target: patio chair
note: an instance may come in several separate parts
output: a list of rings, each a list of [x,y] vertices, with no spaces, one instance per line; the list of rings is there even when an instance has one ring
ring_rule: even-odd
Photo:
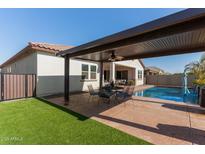
[[[93,86],[91,85],[86,86],[88,87],[89,93],[88,103],[90,102],[90,98],[91,99],[94,97],[99,96],[99,91],[94,90]]]
[[[108,91],[106,92],[111,92],[112,90],[112,86],[109,84],[105,85],[104,88],[103,86],[101,90]]]
[[[114,89],[116,88],[114,87],[110,84],[109,84],[105,86],[100,90],[99,94],[99,98],[100,96],[101,100],[107,100],[107,103],[110,104],[112,100],[113,97],[115,97],[116,91]]]
[[[101,90],[99,93],[99,97],[104,100],[107,100],[107,103],[110,104],[112,99],[115,95],[115,92],[109,90],[103,89],[105,90]]]
[[[125,86],[123,90],[124,91],[117,91],[116,94],[116,98],[119,103],[120,101],[118,100],[122,100],[123,101],[131,99],[132,101],[132,97],[134,92],[135,86]]]

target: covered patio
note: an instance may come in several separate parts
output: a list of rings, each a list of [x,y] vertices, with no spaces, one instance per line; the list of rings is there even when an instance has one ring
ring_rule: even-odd
[[[103,84],[103,67],[105,62],[109,62],[125,60],[131,60],[143,58],[156,57],[179,54],[188,53],[199,52],[205,50],[205,9],[188,9],[156,20],[155,20],[118,33],[96,40],[61,52],[57,55],[65,57],[65,87],[64,96],[66,104],[69,102],[69,92],[70,94],[69,86],[70,58],[80,59],[85,60],[99,62],[100,64],[100,71],[99,88],[102,88]],[[114,76],[110,77],[114,79]],[[122,58],[115,58],[120,57]]]
[[[205,144],[205,113],[204,109],[197,106],[189,105],[182,103],[178,103],[171,101],[140,97],[133,96],[132,100],[128,100],[120,103],[121,104],[112,103],[110,104],[98,103],[98,98],[94,99],[90,102],[88,102],[88,93],[70,95],[69,84],[70,86],[69,75],[69,71],[70,59],[73,58],[98,62],[100,63],[100,73],[99,88],[102,88],[104,76],[104,64],[108,62],[113,52],[118,56],[123,57],[119,60],[130,60],[144,58],[155,57],[188,53],[199,52],[205,50],[205,9],[188,9],[177,13],[173,14],[144,24],[91,42],[79,46],[59,53],[59,55],[65,57],[65,86],[64,97],[53,98],[49,98],[49,101],[62,106],[67,105],[65,107],[74,111],[118,129],[156,144]],[[147,88],[147,86],[139,86],[137,90]],[[113,79],[116,77],[114,76],[109,77]]]
[[[103,71],[104,81],[105,84],[110,82],[111,81],[118,82],[116,83],[122,84],[126,84],[126,82],[131,80],[135,82],[137,78],[136,77],[136,72],[135,67],[131,67],[125,66],[118,64],[108,63],[104,63],[103,67]]]

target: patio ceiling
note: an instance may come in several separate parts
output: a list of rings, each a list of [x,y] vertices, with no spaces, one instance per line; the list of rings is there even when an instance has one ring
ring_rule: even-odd
[[[57,55],[73,57],[80,59],[105,62],[109,59],[111,54],[111,50],[115,50],[115,55],[123,56],[125,60],[154,57],[187,53],[190,53],[202,51],[205,49],[205,9],[187,9],[185,10],[153,21],[152,21],[118,33],[97,40],[72,48],[61,52]]]

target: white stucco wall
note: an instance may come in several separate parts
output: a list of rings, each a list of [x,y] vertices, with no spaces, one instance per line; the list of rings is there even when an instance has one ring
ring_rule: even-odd
[[[37,57],[37,77],[38,75],[37,84],[37,95],[39,96],[55,94],[64,92],[64,58],[58,57],[54,56],[56,55],[47,54],[43,52],[38,52]],[[88,84],[92,84],[94,88],[98,88],[99,86],[99,63],[90,62],[86,61],[70,59],[70,91],[72,92],[83,91],[87,91],[87,86]],[[95,65],[96,65],[97,69],[97,79],[95,80],[91,80],[83,81],[81,78],[81,73],[82,75],[81,68],[82,64]]]
[[[64,58],[58,57],[54,55],[47,53],[39,51],[30,54],[22,58],[7,66],[2,69],[2,72],[14,73],[37,74],[37,96],[43,96],[61,93],[65,92],[64,91]],[[95,89],[99,88],[100,64],[96,62],[92,62],[80,60],[76,60],[72,59],[70,61],[70,91],[72,92],[83,91],[87,91],[87,85],[92,84]],[[90,70],[90,65],[95,65],[97,68],[97,73],[96,80],[83,80],[81,79],[82,71],[82,64],[88,64]],[[114,62],[117,64],[135,68],[136,78],[137,76],[138,70],[142,70],[144,72],[143,68],[139,62],[138,60],[132,60],[128,61]],[[137,79],[137,85],[143,84],[143,80],[138,81],[140,80]],[[133,73],[132,75],[130,74],[129,76],[133,76]]]
[[[6,66],[2,68],[2,72],[5,73],[9,73],[26,74],[36,74],[37,70],[36,63],[37,55],[34,51],[34,53],[32,53],[24,57],[17,60],[13,63]]]
[[[144,79],[143,81],[144,77],[144,69],[142,65],[140,64],[139,60],[126,60],[128,61],[123,61],[115,62],[115,64],[121,65],[129,67],[135,68],[135,77],[136,85],[143,85],[144,83]],[[142,78],[140,81],[138,78],[138,70],[142,70]]]
[[[37,96],[44,96],[54,94],[63,93],[64,91],[64,59],[60,57],[57,57],[54,55],[39,51],[38,53],[37,51]]]

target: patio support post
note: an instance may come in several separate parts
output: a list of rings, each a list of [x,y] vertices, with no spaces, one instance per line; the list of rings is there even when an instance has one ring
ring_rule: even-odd
[[[103,85],[103,62],[101,60],[100,65],[100,85],[99,83],[100,89],[101,89]]]
[[[65,67],[64,65],[65,69],[64,67],[65,71],[65,77],[64,81],[65,79],[64,88],[64,94],[65,104],[63,105],[68,105],[69,99],[69,95],[70,91],[69,86],[69,79],[70,65],[70,57],[69,56],[65,56]]]
[[[112,80],[115,84],[115,63],[114,62],[110,62],[110,82],[112,82]]]
[[[135,71],[134,75],[135,73],[134,81],[135,79],[134,83],[135,81],[135,86],[137,86],[138,78],[138,69],[136,67],[134,71]],[[142,74],[143,77],[142,78],[144,81],[144,74],[143,76],[144,71]],[[143,83],[144,83],[144,82],[143,81]]]

